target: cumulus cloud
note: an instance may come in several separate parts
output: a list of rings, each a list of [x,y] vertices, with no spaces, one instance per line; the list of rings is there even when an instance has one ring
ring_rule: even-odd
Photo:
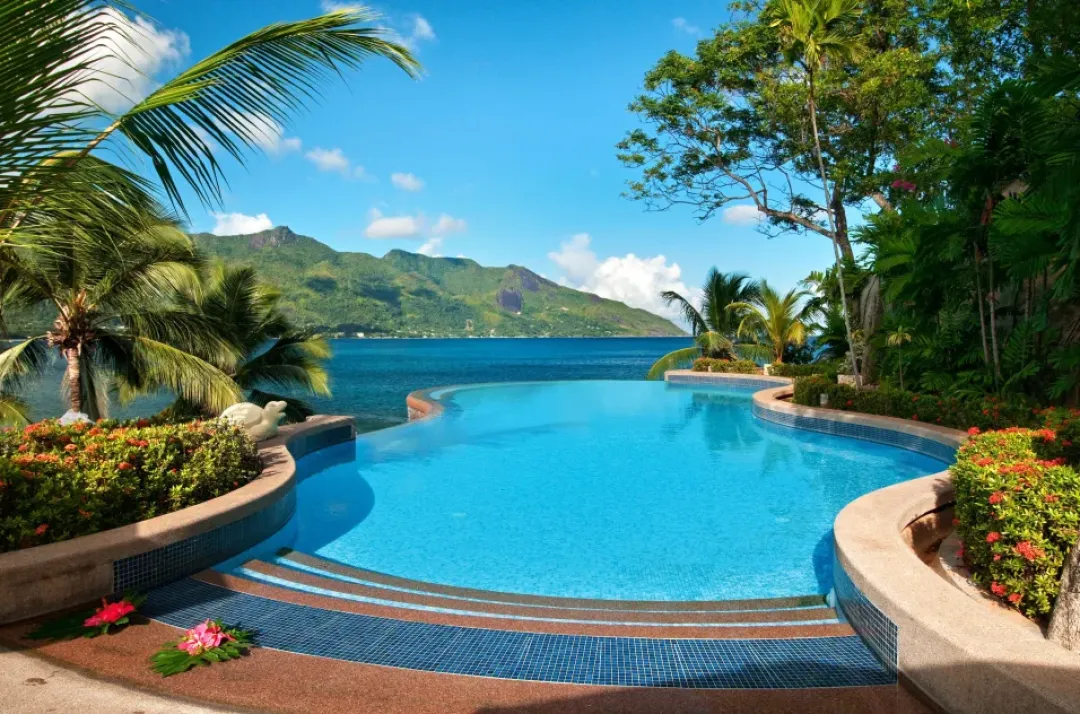
[[[669,264],[663,255],[642,258],[630,253],[622,257],[612,256],[601,260],[591,248],[591,237],[586,233],[581,233],[562,243],[559,250],[548,253],[548,258],[564,272],[557,282],[562,285],[593,293],[602,297],[620,301],[671,319],[680,318],[678,310],[666,305],[660,296],[663,291],[672,290],[688,297],[694,293],[681,281],[681,267],[676,263]]]
[[[412,19],[413,23],[411,37],[412,41],[430,41],[437,38],[429,21],[419,14],[413,14]]]
[[[759,211],[755,205],[751,204],[738,204],[724,208],[722,215],[722,220],[726,223],[734,225],[741,225],[745,226],[758,224],[764,218],[764,214]]]
[[[256,233],[273,227],[273,223],[266,213],[261,213],[255,216],[251,216],[240,213],[226,213],[212,212],[211,215],[216,221],[215,225],[211,232],[215,235],[224,236]]]
[[[676,17],[671,21],[674,28],[678,31],[695,36],[701,36],[702,34],[701,28],[688,22],[684,17]]]
[[[396,172],[391,175],[391,181],[394,186],[402,190],[414,192],[422,190],[425,182],[412,173],[406,173]]]
[[[154,76],[167,67],[175,66],[190,54],[190,40],[184,32],[160,27],[140,16],[130,17],[116,9],[106,9],[101,21],[109,26],[96,41],[93,48],[72,61],[86,63],[82,82],[76,91],[79,96],[71,98],[92,102],[111,112],[117,113],[127,109],[147,96],[156,87]]]
[[[377,208],[371,208],[368,214],[369,223],[365,231],[365,236],[372,239],[402,239],[425,240],[417,252],[427,255],[437,255],[447,237],[452,234],[464,232],[467,228],[465,219],[455,218],[444,212],[432,225],[423,214],[389,216],[385,215]]]
[[[314,164],[319,171],[326,172],[336,172],[346,177],[359,178],[369,178],[363,166],[358,165],[354,166],[340,148],[326,149],[318,146],[305,153],[305,157]]]

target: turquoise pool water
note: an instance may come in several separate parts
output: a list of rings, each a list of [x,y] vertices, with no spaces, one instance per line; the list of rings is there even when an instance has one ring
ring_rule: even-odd
[[[584,381],[485,386],[435,393],[447,407],[443,417],[361,436],[356,442],[325,450],[300,460],[297,514],[262,551],[282,546],[360,567],[424,581],[481,589],[571,597],[679,600],[779,597],[827,592],[831,586],[831,524],[840,509],[860,495],[886,485],[943,470],[943,463],[913,452],[869,442],[777,426],[751,416],[751,389],[625,381]]]

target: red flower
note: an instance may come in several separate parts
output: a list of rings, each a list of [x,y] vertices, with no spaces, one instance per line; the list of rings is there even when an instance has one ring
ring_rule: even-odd
[[[976,460],[974,462],[977,466],[984,467],[991,465],[993,463],[993,459],[988,457],[984,457]]]
[[[991,544],[996,542],[1001,539],[1001,534],[995,531],[988,534],[986,538],[986,542]]]
[[[1041,549],[1032,545],[1030,542],[1025,540],[1018,543],[1014,549],[1016,553],[1022,556],[1029,561],[1034,561],[1044,556],[1045,552]]]
[[[1014,605],[1018,603],[1022,599],[1022,595],[1018,593],[1013,593],[1008,596],[1008,601]]]
[[[35,535],[40,536],[44,534],[48,529],[49,525],[45,523],[41,523],[34,531]]]
[[[122,471],[128,470],[132,468],[132,465],[126,461],[123,461],[118,464],[117,468]]]
[[[993,557],[993,559],[996,563],[996,561],[1000,561],[1001,557],[1001,555],[999,554],[995,554]]]
[[[139,427],[146,427],[150,425],[150,421],[148,419],[142,418],[144,419],[140,419],[135,423]]]
[[[26,452],[29,448],[29,444],[23,443],[24,444],[20,444],[17,450],[20,452]]]
[[[967,433],[972,436],[975,436],[981,433],[979,428],[975,426],[973,426],[968,429]]]
[[[103,599],[101,608],[98,608],[95,614],[85,620],[84,627],[100,627],[113,624],[135,611],[135,607],[127,600],[123,600],[110,604]]]
[[[897,179],[891,183],[891,188],[901,189],[909,192],[913,192],[917,190],[917,186],[915,184],[905,180]]]
[[[1003,495],[1000,491],[992,493],[988,499],[990,504],[996,504],[1000,503],[1003,499]]]
[[[991,590],[995,596],[1003,597],[1006,593],[1006,588],[1002,585],[994,581],[991,585]]]
[[[1054,503],[1058,501],[1059,497],[1053,494],[1049,494],[1044,497],[1044,502],[1049,504],[1050,503]]]
[[[911,419],[915,421],[918,421],[919,419],[918,415],[916,414],[914,415],[912,415]]]
[[[73,452],[77,450],[78,449],[77,445],[73,444],[74,443],[70,443],[65,446],[65,451],[69,452]]]

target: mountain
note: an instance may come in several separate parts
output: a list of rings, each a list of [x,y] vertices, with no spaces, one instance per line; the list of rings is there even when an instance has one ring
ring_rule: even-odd
[[[299,235],[283,226],[258,233],[238,236],[192,235],[196,243],[207,255],[231,265],[251,265],[263,279],[283,291],[283,307],[298,324],[333,332],[404,336],[417,335],[452,336],[654,336],[683,335],[683,331],[667,320],[646,311],[561,286],[521,266],[485,267],[465,258],[435,258],[394,249],[380,259],[365,253],[339,252],[310,237]]]

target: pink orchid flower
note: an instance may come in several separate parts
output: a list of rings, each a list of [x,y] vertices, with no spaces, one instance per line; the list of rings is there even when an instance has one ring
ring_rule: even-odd
[[[177,645],[177,649],[184,651],[191,656],[197,656],[208,650],[218,647],[224,642],[234,640],[232,636],[222,630],[220,626],[210,620],[206,620],[195,627],[186,631],[185,636]]]

